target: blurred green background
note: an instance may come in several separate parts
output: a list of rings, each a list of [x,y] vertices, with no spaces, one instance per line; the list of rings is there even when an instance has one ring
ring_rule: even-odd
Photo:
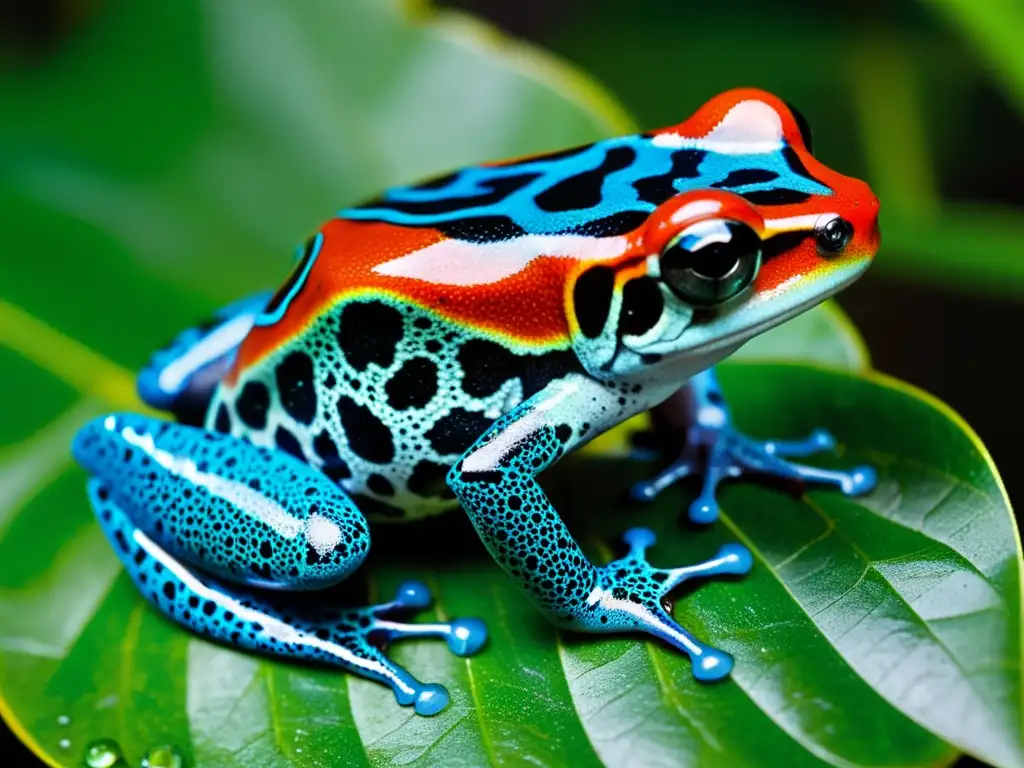
[[[823,3],[806,0],[732,0],[712,3],[675,0],[447,0],[436,5],[466,10],[564,57],[607,85],[642,127],[655,127],[677,122],[714,93],[744,84],[769,89],[798,106],[813,127],[816,153],[829,166],[869,181],[882,201],[882,248],[873,270],[839,299],[866,338],[876,367],[932,392],[949,403],[976,429],[1000,468],[1012,499],[1023,487],[1018,333],[1024,328],[1024,154],[1024,4],[1019,0],[866,0]],[[33,78],[35,69],[82,33],[103,3],[98,0],[0,0],[0,78]],[[0,265],[8,267],[31,255],[4,250],[3,230],[18,213],[0,207]],[[167,110],[167,132],[174,130],[174,100],[190,94],[159,94],[152,107]],[[62,302],[94,303],[95,294],[69,286],[57,291]],[[145,152],[146,136],[137,145],[114,147],[115,152]],[[186,324],[183,318],[162,318],[171,332]],[[132,115],[109,115],[113,121],[132,120]],[[5,107],[0,102],[0,142]],[[17,748],[0,744],[0,755]]]

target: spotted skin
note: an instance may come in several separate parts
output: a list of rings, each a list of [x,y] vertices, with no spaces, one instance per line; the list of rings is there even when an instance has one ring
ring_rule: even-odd
[[[633,488],[637,498],[651,498],[684,476],[703,474],[705,482],[694,519],[713,520],[718,482],[750,472],[836,485],[843,493],[864,493],[873,481],[867,471],[828,472],[783,461],[831,443],[754,442],[735,431],[714,377],[714,366],[748,339],[826,299],[861,275],[878,249],[877,201],[866,184],[831,170],[812,157],[806,121],[780,100],[760,90],[740,89],[717,96],[681,124],[543,155],[482,164],[384,192],[379,198],[341,211],[306,241],[281,287],[237,302],[158,352],[138,378],[142,399],[173,414],[178,424],[127,414],[107,415],[85,425],[74,442],[75,457],[92,474],[88,494],[102,526],[139,589],[158,609],[200,634],[258,652],[333,663],[390,686],[398,702],[428,716],[442,710],[449,698],[441,685],[421,683],[387,659],[379,644],[406,637],[442,637],[457,655],[476,653],[487,638],[482,624],[470,618],[441,624],[405,624],[389,619],[390,612],[427,605],[426,589],[412,583],[390,604],[305,616],[279,594],[330,587],[359,567],[370,546],[369,524],[423,519],[462,506],[496,562],[557,625],[590,632],[647,632],[690,656],[695,679],[711,681],[728,675],[734,660],[686,632],[662,607],[667,595],[686,579],[744,574],[752,567],[749,551],[733,543],[699,565],[659,569],[645,560],[654,536],[640,528],[626,533],[629,555],[605,566],[589,562],[538,484],[537,477],[566,454],[644,410],[662,415],[683,451],[654,481]]]
[[[395,640],[404,638],[443,637],[454,654],[466,657],[478,651],[486,638],[486,630],[480,620],[468,619],[429,624],[406,624],[389,617],[428,607],[431,598],[426,587],[416,581],[401,584],[393,601],[359,609],[303,611],[276,603],[261,595],[189,570],[134,524],[100,480],[91,480],[87,492],[100,525],[141,594],[161,612],[201,634],[253,652],[328,663],[392,687],[399,705],[412,705],[418,714],[431,716],[443,710],[450,701],[448,691],[440,684],[422,683],[387,658],[382,650]]]

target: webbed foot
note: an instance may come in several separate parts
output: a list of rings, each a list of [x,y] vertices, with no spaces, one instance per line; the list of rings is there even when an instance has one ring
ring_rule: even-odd
[[[752,556],[744,546],[733,543],[724,545],[714,558],[694,565],[667,569],[654,567],[647,561],[646,550],[656,542],[655,534],[647,528],[632,528],[622,535],[630,549],[625,557],[597,568],[598,580],[583,609],[575,617],[585,630],[599,632],[642,631],[657,637],[686,653],[691,659],[694,678],[707,682],[725,678],[732,671],[733,659],[730,654],[702,643],[675,621],[662,604],[666,596],[683,582],[693,578],[747,574],[752,566]]]
[[[755,440],[735,430],[713,371],[709,369],[689,382],[683,398],[688,422],[685,447],[679,457],[653,479],[636,483],[631,490],[632,497],[640,501],[651,501],[666,488],[687,477],[702,474],[703,480],[700,496],[689,506],[689,517],[695,523],[713,523],[720,514],[716,494],[721,481],[749,475],[775,477],[801,484],[820,483],[833,485],[847,496],[860,495],[874,489],[878,475],[870,466],[859,466],[847,471],[825,469],[788,461],[789,457],[801,457],[834,449],[836,441],[826,430],[817,430],[801,441]]]

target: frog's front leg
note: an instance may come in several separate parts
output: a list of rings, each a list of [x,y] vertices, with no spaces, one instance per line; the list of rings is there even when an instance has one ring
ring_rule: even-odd
[[[736,430],[713,367],[698,374],[652,414],[663,422],[662,428],[685,435],[684,449],[678,458],[652,480],[637,483],[631,490],[633,497],[642,501],[651,501],[664,489],[688,476],[703,474],[702,492],[689,508],[689,518],[696,523],[713,523],[720,514],[716,494],[720,481],[748,475],[773,476],[802,484],[810,482],[835,485],[846,495],[857,495],[869,492],[876,484],[877,474],[870,466],[860,466],[847,471],[829,470],[787,461],[786,457],[802,457],[834,448],[835,440],[826,430],[817,430],[801,441],[756,440],[743,435]]]
[[[664,569],[652,566],[646,560],[645,549],[654,543],[654,535],[646,529],[633,529],[624,535],[631,550],[626,557],[603,566],[590,564],[542,490],[535,477],[580,442],[594,425],[614,423],[623,416],[618,392],[580,375],[554,382],[498,421],[471,446],[447,477],[491,555],[558,626],[588,632],[644,631],[665,640],[690,656],[696,679],[717,680],[731,671],[732,657],[701,642],[675,622],[662,606],[663,597],[687,579],[725,574],[744,574],[751,568],[751,554],[740,545],[726,545],[711,560],[688,567]]]
[[[413,581],[401,587],[394,601],[369,607],[335,611],[288,606],[270,590],[316,590],[340,582],[360,565],[369,549],[369,530],[360,512],[341,490],[323,474],[286,453],[257,447],[232,436],[130,414],[112,414],[92,421],[80,430],[72,446],[76,458],[92,475],[87,491],[98,521],[138,589],[161,612],[199,634],[249,650],[296,659],[328,662],[391,687],[399,703],[427,716],[443,710],[449,699],[444,686],[422,683],[387,658],[380,647],[403,637],[444,637],[453,652],[466,656],[481,648],[487,633],[476,619],[419,625],[397,622],[394,615],[423,608],[431,601],[426,587]]]

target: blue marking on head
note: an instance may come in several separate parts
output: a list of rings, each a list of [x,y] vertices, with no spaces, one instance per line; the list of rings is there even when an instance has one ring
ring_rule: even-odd
[[[572,154],[559,153],[551,158],[542,157],[504,166],[472,166],[454,174],[448,183],[438,187],[409,186],[390,189],[378,203],[339,211],[339,217],[355,220],[373,220],[408,226],[433,226],[470,217],[487,216],[507,217],[525,231],[534,234],[568,233],[587,223],[627,211],[651,213],[657,205],[640,198],[633,184],[641,179],[666,175],[672,170],[675,148],[658,146],[645,136],[631,135],[599,142]],[[727,177],[730,172],[743,169],[771,171],[779,175],[777,179],[732,188],[739,194],[783,188],[814,195],[830,195],[833,190],[793,171],[780,150],[767,153],[737,155],[705,152],[699,162],[696,177],[681,177],[673,180],[672,186],[678,193],[707,188]],[[617,148],[627,148],[635,153],[635,158],[627,167],[607,173],[601,181],[599,200],[596,204],[570,210],[548,211],[537,205],[536,196],[565,181],[599,168],[610,152]],[[493,198],[493,191],[485,186],[488,181],[533,173],[539,176],[497,201],[474,206],[471,201],[473,197]],[[454,202],[451,209],[431,212],[411,212],[391,208],[387,204],[442,203],[460,198],[468,201],[460,206]]]

